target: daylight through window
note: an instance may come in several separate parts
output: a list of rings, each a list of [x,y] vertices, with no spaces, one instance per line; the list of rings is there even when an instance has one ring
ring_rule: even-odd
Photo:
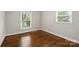
[[[72,21],[71,17],[72,19],[72,12],[70,11],[57,11],[56,14],[56,21],[60,23],[71,23]]]
[[[32,17],[32,13],[28,11],[25,11],[21,12],[21,29],[26,29],[31,28]]]

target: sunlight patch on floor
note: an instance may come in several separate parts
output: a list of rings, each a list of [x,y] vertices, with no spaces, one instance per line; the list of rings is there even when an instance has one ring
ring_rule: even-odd
[[[31,42],[31,37],[29,36],[25,36],[21,38],[21,47],[26,47],[30,46]]]

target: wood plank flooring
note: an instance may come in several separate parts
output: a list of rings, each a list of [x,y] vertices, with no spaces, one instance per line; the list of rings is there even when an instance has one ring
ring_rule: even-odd
[[[8,36],[6,37],[1,46],[2,47],[79,47],[79,44],[69,41],[65,39],[59,37],[46,32],[41,30],[36,31],[30,32],[19,34]]]

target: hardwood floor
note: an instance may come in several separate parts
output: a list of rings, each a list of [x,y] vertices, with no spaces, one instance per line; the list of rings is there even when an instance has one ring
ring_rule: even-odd
[[[69,41],[65,39],[59,37],[46,32],[39,30],[38,31],[30,32],[19,34],[8,36],[6,37],[1,46],[2,47],[79,47],[79,44]]]

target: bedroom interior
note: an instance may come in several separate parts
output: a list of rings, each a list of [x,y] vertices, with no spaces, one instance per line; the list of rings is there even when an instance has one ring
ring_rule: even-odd
[[[79,0],[1,0],[0,3],[0,59],[79,59],[79,27]]]
[[[79,24],[79,18],[78,14],[79,16],[79,11],[4,11],[6,12],[0,11],[0,43],[1,47],[79,47],[79,30],[78,32],[79,28],[78,26]]]

